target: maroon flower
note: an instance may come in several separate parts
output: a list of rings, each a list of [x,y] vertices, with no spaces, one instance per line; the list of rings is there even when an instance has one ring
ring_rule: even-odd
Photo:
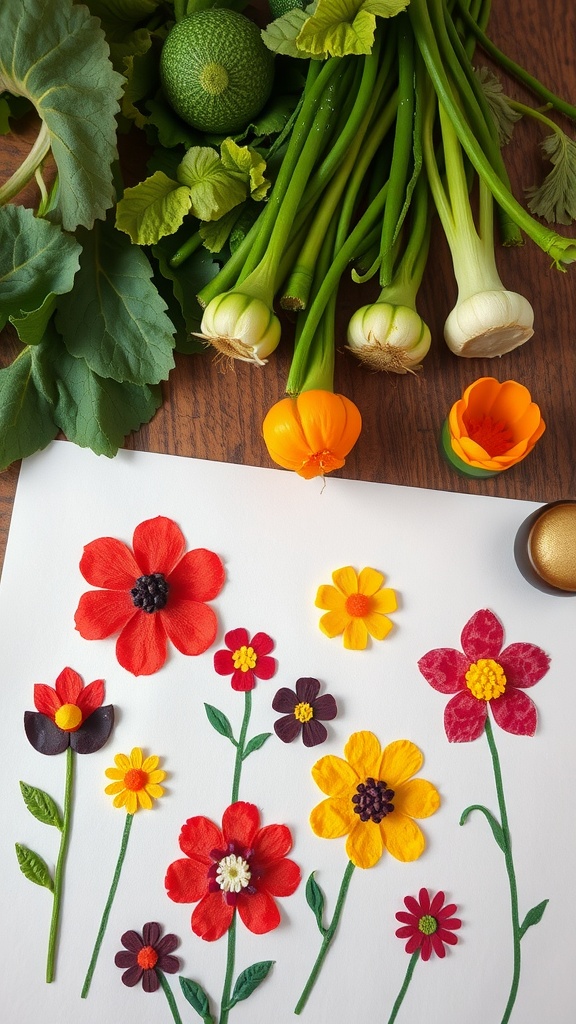
[[[440,890],[431,900],[427,888],[421,888],[418,899],[409,895],[403,900],[408,912],[401,911],[395,914],[397,920],[404,926],[396,930],[396,936],[407,940],[405,947],[406,953],[413,954],[420,948],[421,960],[428,961],[433,951],[440,958],[445,958],[445,945],[455,945],[459,938],[453,933],[461,927],[461,921],[453,916],[458,907],[454,904],[444,904],[445,894]]]
[[[326,741],[327,731],[322,722],[334,719],[337,714],[337,704],[331,693],[318,696],[321,684],[316,678],[304,677],[297,680],[295,691],[285,687],[279,689],[271,703],[274,710],[286,713],[274,723],[275,732],[282,741],[288,743],[295,739],[301,732],[304,746],[311,747]]]
[[[534,703],[523,691],[538,682],[549,669],[550,659],[542,649],[530,643],[514,643],[502,650],[504,635],[502,624],[491,611],[484,609],[476,612],[465,625],[461,635],[462,652],[449,648],[434,649],[423,656],[418,663],[419,669],[431,686],[443,693],[454,695],[446,706],[444,716],[445,731],[450,742],[467,742],[478,738],[484,729],[489,704],[495,720],[502,729],[512,734],[533,736],[537,725],[537,712]]]
[[[158,990],[160,983],[157,971],[173,974],[180,969],[180,960],[171,954],[181,941],[173,934],[167,934],[161,937],[162,928],[157,922],[148,922],[143,927],[142,935],[133,930],[125,932],[120,939],[125,949],[115,954],[115,965],[125,969],[121,980],[126,986],[133,987],[141,980],[144,991],[151,992]]]
[[[240,691],[249,691],[255,687],[257,678],[267,680],[273,676],[276,669],[276,660],[268,655],[274,646],[274,642],[267,633],[259,632],[251,640],[246,629],[238,628],[227,633],[224,638],[228,650],[218,650],[214,656],[214,670],[221,675],[232,675],[231,684],[233,689]]]

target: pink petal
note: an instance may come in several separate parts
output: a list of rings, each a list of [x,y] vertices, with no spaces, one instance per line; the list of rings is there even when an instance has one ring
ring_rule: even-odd
[[[506,732],[516,735],[534,736],[537,726],[537,710],[531,698],[520,690],[511,688],[506,690],[500,697],[490,702],[493,716],[498,725]]]
[[[456,693],[465,686],[465,674],[470,666],[470,661],[460,652],[454,649],[446,648],[440,648],[428,652],[418,662],[418,668],[430,685],[441,693]]]
[[[172,520],[161,515],[143,522],[136,527],[133,538],[134,555],[141,569],[140,575],[147,575],[159,572],[166,576],[174,570],[185,549],[185,540],[182,532],[176,523]]]
[[[477,739],[483,732],[486,716],[486,702],[475,698],[467,689],[453,696],[446,706],[444,714],[444,724],[447,737],[450,742],[468,742]]]
[[[483,609],[478,611],[471,617],[462,630],[461,639],[462,648],[471,663],[483,658],[497,659],[502,647],[504,636],[503,626],[493,612],[487,609]]]
[[[85,546],[80,563],[80,571],[88,583],[93,586],[113,590],[129,590],[142,572],[131,550],[122,542],[114,538],[104,537],[93,541]]]
[[[508,683],[515,687],[523,688],[529,688],[539,681],[547,672],[550,664],[550,657],[539,647],[529,643],[515,643],[507,647],[497,659],[504,670]]]
[[[210,550],[199,548],[186,553],[171,574],[168,581],[172,592],[179,597],[202,602],[213,600],[221,590],[225,580],[225,572],[223,564],[219,556]]]

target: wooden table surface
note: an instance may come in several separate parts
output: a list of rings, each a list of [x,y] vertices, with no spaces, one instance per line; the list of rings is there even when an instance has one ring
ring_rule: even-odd
[[[535,309],[535,335],[525,346],[493,360],[461,359],[450,353],[443,340],[442,325],[457,296],[449,253],[437,221],[418,309],[432,330],[433,344],[420,376],[369,373],[344,349],[346,326],[351,312],[373,298],[374,289],[343,283],[339,305],[335,389],[357,402],[363,417],[363,431],[339,476],[350,478],[523,499],[541,502],[576,496],[576,264],[564,274],[550,266],[550,259],[529,241],[519,249],[498,249],[497,260],[504,286],[525,294]],[[261,423],[268,408],[283,396],[291,355],[289,329],[278,350],[263,368],[240,363],[223,373],[210,354],[176,357],[176,367],[163,387],[165,401],[151,423],[125,440],[128,448],[267,467],[272,465],[261,437]],[[456,475],[438,452],[438,435],[448,410],[469,383],[484,375],[525,383],[542,409],[548,428],[532,453],[516,467],[493,478],[476,481]],[[571,0],[494,0],[488,33],[499,46],[556,92],[576,104],[576,7]],[[532,122],[520,122],[504,155],[517,198],[545,173],[538,147],[543,132]],[[31,117],[16,134],[0,140],[0,181],[4,180],[29,148],[36,129]],[[0,476],[0,565],[3,557],[19,468],[16,464]],[[0,335],[0,365],[5,365],[18,349],[9,328]],[[506,91],[520,100],[528,96],[520,85],[504,78]],[[24,194],[25,205],[35,205],[34,186]],[[564,128],[576,134],[576,127],[561,119]],[[477,51],[476,64],[490,63]],[[562,232],[576,235],[576,225]]]

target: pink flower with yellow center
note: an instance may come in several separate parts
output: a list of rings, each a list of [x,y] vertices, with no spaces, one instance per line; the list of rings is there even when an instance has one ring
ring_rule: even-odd
[[[319,628],[330,638],[343,634],[343,644],[346,649],[361,650],[366,648],[369,635],[377,640],[384,640],[394,625],[386,614],[397,610],[397,602],[394,590],[383,587],[385,577],[374,568],[364,567],[358,575],[353,567],[348,566],[335,570],[332,574],[333,585],[322,585],[318,589],[314,605],[327,611],[319,621]]]
[[[151,809],[154,800],[164,796],[164,790],[160,783],[166,778],[166,772],[158,768],[159,757],[152,755],[144,758],[141,748],[134,747],[129,757],[121,752],[114,757],[116,767],[111,767],[105,770],[105,776],[113,780],[105,789],[106,794],[114,795],[113,803],[115,807],[125,807],[128,814],[133,815],[140,808]]]

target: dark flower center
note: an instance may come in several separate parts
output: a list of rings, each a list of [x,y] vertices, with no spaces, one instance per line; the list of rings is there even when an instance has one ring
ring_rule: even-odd
[[[130,591],[134,606],[148,613],[152,613],[161,610],[166,606],[168,598],[169,586],[162,572],[149,575],[143,575],[136,580],[135,585]]]
[[[352,797],[352,801],[355,805],[354,812],[359,814],[361,821],[371,820],[378,825],[390,812],[394,811],[394,806],[391,802],[395,795],[393,790],[387,787],[386,782],[369,777],[365,783],[358,784],[356,794]]]

